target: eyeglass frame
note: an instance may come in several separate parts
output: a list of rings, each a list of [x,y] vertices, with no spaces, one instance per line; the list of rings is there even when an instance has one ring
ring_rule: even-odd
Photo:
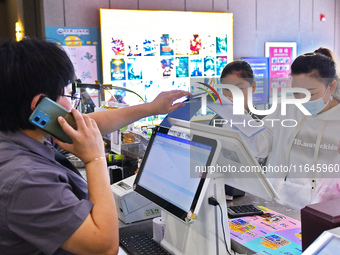
[[[74,105],[72,106],[76,109],[77,109],[80,103],[81,98],[80,94],[75,92],[74,94],[72,91],[72,95],[60,95],[62,96],[71,98],[71,100],[72,102],[78,100],[78,102]]]

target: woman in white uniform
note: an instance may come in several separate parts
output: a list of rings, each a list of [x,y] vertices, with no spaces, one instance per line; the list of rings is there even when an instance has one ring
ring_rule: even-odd
[[[278,202],[298,210],[309,204],[314,202],[315,190],[321,190],[320,184],[325,185],[325,177],[333,178],[339,175],[340,156],[337,150],[340,138],[340,107],[339,103],[340,97],[340,90],[335,62],[327,56],[317,53],[310,53],[299,56],[291,65],[292,87],[297,87],[309,90],[311,94],[311,100],[303,105],[312,115],[306,115],[294,105],[287,105],[287,114],[282,116],[280,107],[272,114],[263,119],[267,129],[247,140],[256,157],[265,157],[269,155],[267,163],[267,175],[280,197]],[[288,119],[295,120],[296,126],[292,125],[293,121],[288,124],[295,127],[288,127],[281,122]],[[294,93],[294,98],[305,98],[305,93]],[[318,202],[322,200],[318,194]],[[328,199],[325,195],[323,199]]]

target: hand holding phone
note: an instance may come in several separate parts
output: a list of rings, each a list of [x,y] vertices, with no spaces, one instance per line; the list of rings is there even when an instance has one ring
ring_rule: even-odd
[[[77,127],[73,115],[60,105],[47,97],[44,97],[39,103],[29,118],[29,121],[36,126],[62,141],[69,143],[73,143],[72,139],[65,133],[58,122],[57,117],[62,116],[75,130]]]
[[[73,140],[73,144],[65,143],[59,140],[54,140],[60,147],[73,154],[80,158],[84,163],[90,162],[95,158],[105,158],[105,148],[101,133],[99,129],[95,120],[91,119],[88,115],[79,113],[76,109],[72,109],[72,114],[77,124],[78,129],[76,130],[69,125],[66,120],[61,117],[58,118],[59,123],[67,135],[68,134]]]

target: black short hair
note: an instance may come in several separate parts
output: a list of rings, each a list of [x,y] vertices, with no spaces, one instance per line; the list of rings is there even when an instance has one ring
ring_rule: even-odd
[[[73,64],[64,50],[57,44],[37,39],[24,39],[19,42],[9,39],[0,42],[0,124],[0,131],[16,131],[20,129],[34,129],[33,125],[29,123],[28,118],[32,112],[31,107],[31,102],[34,97],[39,94],[44,94],[51,99],[55,101],[64,93],[64,87],[68,85],[75,77]]]
[[[254,79],[254,74],[252,69],[249,63],[245,61],[241,60],[237,60],[227,64],[222,71],[220,78],[221,84],[223,78],[230,74],[236,74],[250,83],[250,85],[253,85]]]
[[[297,75],[304,74],[309,75],[314,78],[320,79],[326,86],[334,80],[338,81],[337,78],[336,65],[332,58],[326,55],[318,53],[308,53],[301,55],[295,59],[291,66],[291,75]]]

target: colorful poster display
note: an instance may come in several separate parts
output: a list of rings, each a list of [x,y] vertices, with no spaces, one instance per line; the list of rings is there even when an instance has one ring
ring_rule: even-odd
[[[152,100],[156,93],[169,90],[178,89],[194,92],[191,83],[192,78],[203,80],[208,79],[219,78],[221,71],[227,63],[233,60],[233,15],[228,13],[179,12],[175,11],[153,11],[100,9],[102,54],[103,83],[121,86],[137,91],[146,102]],[[141,103],[140,99],[136,96],[125,93],[124,102],[133,105]]]
[[[254,252],[271,255],[287,254],[294,255],[302,255],[301,222],[289,217],[264,207],[258,207],[265,213],[260,216],[250,216],[232,219],[229,220],[230,234],[232,239],[241,244],[254,251]]]
[[[241,59],[249,63],[252,68],[255,78],[256,84],[256,88],[254,93],[253,94],[253,103],[256,104],[265,104],[269,103],[269,58],[263,57],[246,57],[248,58],[243,58]]]
[[[101,77],[97,75],[101,73],[100,62],[100,55],[99,32],[99,28],[73,27],[46,27],[46,40],[57,43],[61,45],[70,58],[74,66],[77,79],[80,79],[84,83],[95,83],[96,80],[101,81]]]
[[[290,67],[296,57],[297,51],[297,42],[265,42],[265,57],[269,57],[269,66],[270,88],[270,95],[274,89],[272,88],[277,88],[280,96],[281,88],[289,87],[291,86],[290,81]]]

